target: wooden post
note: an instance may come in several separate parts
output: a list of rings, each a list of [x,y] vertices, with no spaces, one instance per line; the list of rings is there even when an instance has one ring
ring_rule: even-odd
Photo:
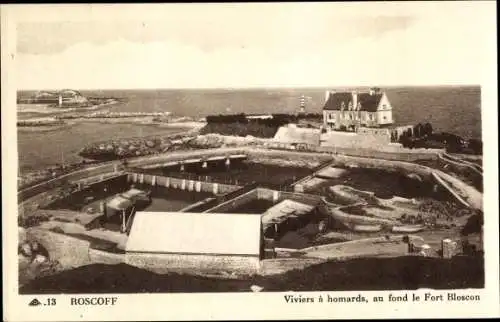
[[[122,213],[122,232],[125,232],[126,228],[125,215],[125,210],[123,210]]]

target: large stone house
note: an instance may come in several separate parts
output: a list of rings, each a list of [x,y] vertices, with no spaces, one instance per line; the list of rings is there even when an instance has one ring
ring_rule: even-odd
[[[326,101],[323,110],[323,121],[325,129],[336,130],[356,131],[360,127],[379,127],[394,123],[392,112],[392,107],[385,92],[381,92],[379,88],[373,88],[368,92],[332,92],[328,91],[326,94]]]

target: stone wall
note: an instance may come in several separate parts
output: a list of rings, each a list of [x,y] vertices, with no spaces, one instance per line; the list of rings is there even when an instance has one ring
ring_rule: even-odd
[[[395,146],[393,147],[389,146],[383,150],[369,149],[348,148],[328,147],[322,146],[320,147],[313,147],[312,149],[317,152],[340,154],[359,157],[374,158],[389,160],[407,161],[409,162],[418,160],[429,159],[434,160],[438,158],[438,152],[441,150],[429,149],[406,149]]]
[[[220,273],[224,271],[229,273],[234,272],[242,274],[253,274],[258,272],[260,267],[260,260],[258,255],[254,256],[236,256],[214,255],[184,254],[172,254],[134,253],[130,252],[125,254],[125,263],[134,266],[162,274],[171,271],[192,271],[196,273]]]
[[[341,154],[390,160],[413,161],[417,160],[430,159],[434,160],[438,158],[438,153],[444,152],[443,150],[437,149],[412,149],[404,148],[396,144],[389,144],[382,147],[373,146],[369,148],[348,147],[330,146],[315,146],[303,144],[274,143],[270,143],[265,146],[270,149],[281,150],[286,152],[299,154],[302,153],[306,156],[313,157],[312,153],[316,153],[316,155],[335,154]],[[356,135],[351,133],[346,133],[346,135]]]
[[[91,248],[89,248],[89,257],[92,262],[93,263],[97,263],[112,264],[110,265],[122,263],[125,261],[125,254],[120,254],[107,252]]]
[[[183,190],[199,192],[209,192],[215,194],[225,194],[241,188],[241,186],[224,184],[211,182],[208,182],[170,177],[136,173],[128,173],[128,182],[146,184],[154,186],[159,186]]]
[[[358,132],[354,133],[333,131],[329,131],[321,136],[321,146],[329,146],[353,148],[371,148],[387,146],[390,142],[390,133],[388,129],[370,128],[363,127],[358,129]]]
[[[227,201],[212,208],[205,211],[203,212],[212,213],[219,213],[230,212],[230,210],[238,207],[249,202],[250,201],[258,198],[258,194],[257,189],[254,189],[235,198]]]
[[[101,163],[100,165],[89,167],[66,174],[18,191],[18,200],[22,201],[51,189],[57,188],[66,182],[76,181],[99,175],[105,175],[122,170],[121,167],[121,163],[117,161]],[[187,151],[173,152],[152,156],[139,157],[128,159],[128,165],[134,167],[145,165],[151,165],[157,163],[169,161],[180,161],[186,158],[206,157],[236,154],[243,154],[247,151],[243,148],[220,148],[218,149],[211,149],[192,151]]]
[[[257,188],[240,196],[209,209],[205,212],[215,213],[226,212],[230,212],[231,210],[249,202],[249,201],[257,199],[263,199],[272,201],[276,203],[280,202],[287,199],[306,204],[316,206],[322,199],[318,196],[306,194],[291,192],[287,192],[275,190],[264,188]]]
[[[128,161],[129,166],[136,167],[145,166],[149,165],[149,166],[169,161],[181,161],[188,158],[200,158],[218,156],[224,155],[241,154],[245,154],[245,148],[217,148],[215,149],[207,149],[191,151],[187,151],[173,152],[152,156],[143,157],[131,159]]]
[[[446,181],[450,188],[454,191],[473,208],[482,211],[483,209],[483,194],[459,179],[452,176],[440,170],[413,163],[393,160],[386,160],[371,158],[360,157],[341,155],[336,155],[334,159],[334,163],[343,166],[350,166],[354,165],[369,168],[376,168],[383,169],[387,171],[395,171],[407,174],[417,174],[426,180],[432,180],[434,181],[433,172]]]
[[[108,175],[114,172],[118,172],[119,168],[116,167],[116,164],[103,164],[105,165],[98,166],[76,171],[38,184],[21,190],[18,193],[18,200],[23,201],[29,198],[46,191],[52,189],[59,187],[65,183],[68,182],[76,181],[99,175]]]
[[[92,263],[89,254],[89,242],[66,235],[39,228],[32,228],[27,231],[27,238],[30,240],[36,240],[48,251],[50,260],[57,260],[63,268],[67,269],[89,264]]]

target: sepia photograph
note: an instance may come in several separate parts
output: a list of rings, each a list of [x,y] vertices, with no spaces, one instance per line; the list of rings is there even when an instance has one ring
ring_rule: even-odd
[[[388,301],[408,301],[400,291],[432,290],[448,292],[444,300],[455,303],[479,301],[487,279],[485,256],[498,257],[498,253],[486,254],[484,216],[498,216],[498,208],[487,208],[483,196],[487,189],[485,169],[485,107],[496,113],[497,107],[484,102],[484,49],[491,38],[478,21],[492,6],[484,2],[432,3],[279,3],[124,5],[65,7],[58,5],[32,6],[16,19],[10,72],[15,74],[11,85],[16,101],[8,103],[16,121],[13,145],[17,166],[7,170],[17,176],[17,208],[9,211],[17,219],[17,246],[13,240],[5,246],[17,249],[17,294],[30,296],[30,306],[52,304],[32,295],[63,294],[261,293],[288,292],[283,303],[311,301],[293,293],[328,291],[329,302],[376,302],[360,291],[393,291]],[[452,293],[458,290],[479,290],[466,295]],[[355,296],[342,296],[343,291],[356,291]]]

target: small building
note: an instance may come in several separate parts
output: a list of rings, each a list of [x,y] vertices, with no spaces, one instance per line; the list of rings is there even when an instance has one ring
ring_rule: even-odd
[[[152,201],[150,193],[137,189],[133,188],[123,193],[118,194],[109,200],[105,202],[104,209],[104,220],[108,222],[121,223],[121,230],[125,232],[127,223],[136,210],[146,208]]]
[[[137,212],[135,216],[127,242],[125,260],[127,264],[156,271],[164,271],[175,270],[214,273],[231,272],[251,274],[259,271],[264,245],[262,235],[261,216],[254,214],[186,213],[168,212]]]
[[[299,127],[295,124],[288,124],[288,125],[280,127],[274,136],[273,141],[291,145],[296,146],[317,146],[320,144],[321,134],[319,129],[303,128]]]
[[[371,88],[369,92],[359,92],[355,91],[349,92],[332,92],[328,91],[326,94],[326,101],[323,110],[323,118],[324,128],[331,130],[356,131],[360,127],[378,127],[386,125],[393,124],[394,120],[392,114],[392,107],[385,92],[381,92],[379,88]]]

